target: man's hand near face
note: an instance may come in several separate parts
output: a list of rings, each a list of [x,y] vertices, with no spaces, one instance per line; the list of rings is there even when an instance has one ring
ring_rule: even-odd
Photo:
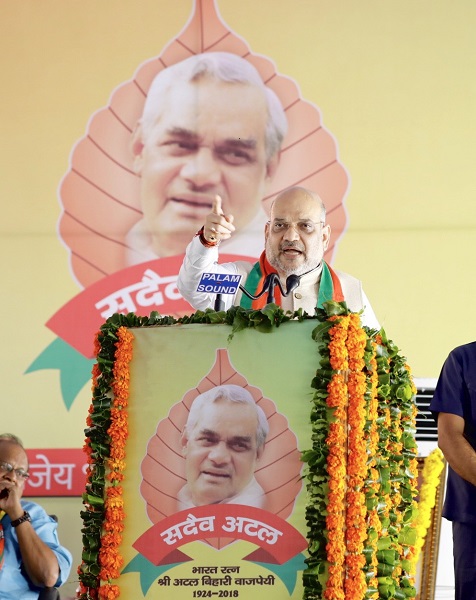
[[[213,243],[223,240],[229,239],[235,230],[235,226],[233,224],[234,218],[232,214],[226,215],[224,214],[222,208],[222,200],[220,196],[216,195],[213,202],[211,213],[207,215],[204,227],[204,232],[203,234],[206,240]]]
[[[12,520],[15,520],[23,515],[23,510],[20,503],[23,490],[23,482],[13,481],[4,481],[1,483],[0,500],[0,510],[2,510],[9,515]]]
[[[59,578],[60,572],[57,556],[49,545],[42,540],[36,531],[31,516],[23,506],[21,500],[28,475],[28,458],[22,445],[9,439],[0,439],[0,509],[8,515],[11,524],[10,529],[15,529],[15,537],[11,539],[17,544],[17,552],[21,557],[22,572],[17,585],[24,585],[24,572],[26,573],[30,582],[37,586],[53,587]]]

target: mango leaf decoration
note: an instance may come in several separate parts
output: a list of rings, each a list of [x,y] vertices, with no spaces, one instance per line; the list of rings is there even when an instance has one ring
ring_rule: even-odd
[[[289,428],[286,417],[278,412],[273,401],[263,396],[261,391],[247,382],[246,378],[235,370],[225,349],[218,349],[215,362],[210,371],[199,383],[196,388],[190,390],[184,395],[183,399],[172,407],[167,417],[159,422],[156,433],[148,442],[146,455],[141,462],[142,483],[139,490],[145,501],[147,514],[153,524],[178,511],[177,500],[178,492],[186,484],[185,463],[180,438],[193,402],[198,395],[216,386],[226,384],[236,384],[248,390],[267,416],[269,427],[269,432],[264,451],[255,471],[256,479],[266,493],[265,510],[277,515],[285,520],[292,514],[296,497],[302,489],[301,471],[302,465],[295,435]],[[214,538],[206,541],[214,547],[219,549],[230,543],[230,538]]]
[[[142,217],[139,189],[139,179],[132,166],[131,136],[142,111],[150,84],[159,71],[196,53],[222,51],[234,53],[249,61],[256,67],[265,83],[276,92],[286,111],[289,129],[283,145],[281,162],[268,196],[262,201],[267,212],[276,193],[292,185],[301,185],[320,193],[327,207],[328,219],[333,231],[331,243],[325,258],[331,263],[336,246],[346,227],[346,215],[344,200],[348,187],[348,176],[338,158],[336,142],[322,124],[319,110],[316,106],[302,99],[297,84],[287,77],[278,74],[272,61],[265,57],[252,53],[246,42],[228,28],[221,18],[213,0],[195,0],[190,18],[182,32],[166,46],[160,56],[147,61],[138,68],[132,80],[127,81],[113,92],[108,106],[101,109],[92,116],[85,135],[73,148],[69,168],[60,185],[60,200],[63,208],[59,223],[59,235],[69,250],[71,268],[78,283],[85,287],[125,267],[126,233]]]

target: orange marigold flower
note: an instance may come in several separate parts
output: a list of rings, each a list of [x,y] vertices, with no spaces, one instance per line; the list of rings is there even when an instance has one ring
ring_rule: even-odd
[[[117,521],[113,521],[105,522],[103,526],[104,530],[108,532],[114,532],[119,534],[123,532],[125,527],[124,525],[125,513],[123,517],[123,518]]]
[[[99,598],[102,600],[114,600],[119,597],[120,593],[119,586],[115,585],[105,584],[99,588]]]
[[[122,536],[116,532],[110,532],[105,534],[104,534],[101,539],[102,546],[118,546],[121,544],[122,540]]]
[[[334,588],[329,588],[328,586],[324,592],[324,596],[323,597],[327,600],[345,600],[345,595],[343,589],[339,588],[338,589]]]
[[[342,529],[344,525],[344,516],[341,514],[329,514],[326,518],[326,525],[328,529]]]
[[[99,562],[101,566],[105,568],[119,570],[123,563],[123,558],[116,552],[112,549],[108,547],[102,547],[99,553]]]

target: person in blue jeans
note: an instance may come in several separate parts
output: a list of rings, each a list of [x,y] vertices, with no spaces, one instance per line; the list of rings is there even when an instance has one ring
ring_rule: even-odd
[[[457,347],[451,351],[443,366],[430,407],[437,421],[438,427],[438,444],[449,464],[443,516],[452,522],[455,583],[455,600],[476,600],[476,341]]]

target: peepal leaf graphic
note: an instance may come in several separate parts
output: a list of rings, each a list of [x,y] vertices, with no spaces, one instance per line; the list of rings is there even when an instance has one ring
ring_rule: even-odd
[[[68,249],[71,269],[76,280],[84,288],[109,275],[125,268],[126,233],[142,216],[139,191],[140,179],[134,172],[131,139],[136,124],[141,115],[150,84],[158,72],[197,53],[223,51],[237,54],[255,66],[266,85],[275,91],[285,108],[289,129],[283,145],[280,164],[267,197],[263,199],[264,209],[268,212],[273,199],[284,188],[294,185],[308,187],[321,195],[327,207],[328,220],[333,232],[330,246],[326,254],[327,261],[331,263],[336,246],[345,229],[347,220],[344,201],[348,188],[349,178],[338,157],[336,141],[322,124],[319,110],[316,106],[302,99],[296,82],[278,73],[272,61],[251,51],[247,43],[227,27],[221,18],[214,0],[195,0],[190,19],[178,36],[167,45],[159,56],[142,64],[131,79],[113,91],[108,105],[94,114],[89,122],[85,136],[79,140],[72,151],[69,168],[61,183],[59,192],[62,210],[59,222],[59,234]]]
[[[245,377],[235,370],[225,349],[217,349],[215,362],[208,373],[203,377],[196,387],[188,391],[181,400],[172,407],[167,417],[159,422],[155,433],[148,442],[146,454],[141,463],[142,482],[140,488],[141,495],[145,501],[147,514],[150,520],[154,524],[178,511],[177,499],[179,491],[186,484],[185,469],[185,460],[180,439],[192,404],[198,395],[216,386],[227,384],[237,385],[248,390],[268,418],[269,432],[262,457],[258,462],[254,475],[266,494],[266,510],[285,520],[292,514],[296,497],[302,489],[301,471],[302,464],[295,434],[290,430],[286,417],[278,412],[273,401],[263,396],[260,389],[249,384]],[[218,549],[222,548],[230,543],[230,539],[222,537],[206,540],[210,545]]]

